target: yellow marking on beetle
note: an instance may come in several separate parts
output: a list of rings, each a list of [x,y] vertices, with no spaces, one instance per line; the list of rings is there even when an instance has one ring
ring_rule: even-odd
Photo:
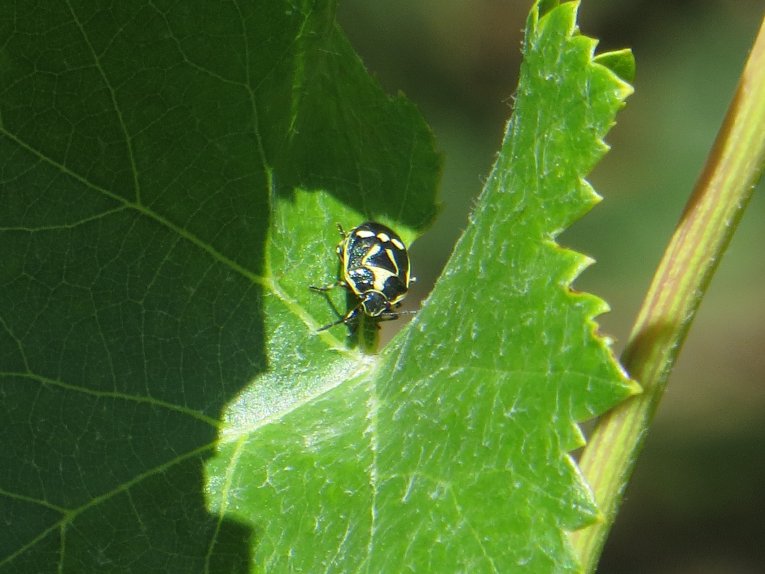
[[[405,250],[405,245],[399,239],[395,238],[391,238],[390,240],[396,248],[400,249],[401,250]]]
[[[397,274],[381,268],[376,268],[374,275],[374,281],[373,285],[375,290],[382,292],[384,291],[385,284],[388,278],[398,275]]]
[[[355,233],[357,237],[362,238],[369,238],[374,236],[376,234],[372,231],[366,230],[356,230]]]
[[[379,232],[376,237],[382,241],[382,242],[386,243],[390,241],[391,239],[389,235],[387,233],[383,232]]]
[[[377,255],[383,248],[378,244],[374,244],[364,256],[362,257],[361,264],[366,267],[368,264],[368,260],[373,257]]]
[[[391,249],[386,249],[386,254],[388,258],[395,270],[395,275],[399,275],[400,270],[397,264],[394,253]]]

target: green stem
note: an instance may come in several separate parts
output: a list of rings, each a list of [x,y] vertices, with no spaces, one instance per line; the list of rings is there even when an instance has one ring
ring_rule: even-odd
[[[625,402],[600,420],[580,460],[581,471],[591,486],[603,516],[597,524],[572,534],[571,539],[585,572],[594,571],[637,457],[677,356],[706,289],[765,165],[765,19],[742,75],[736,92],[709,158],[655,274],[624,351],[622,361],[629,374],[643,386],[643,393]]]

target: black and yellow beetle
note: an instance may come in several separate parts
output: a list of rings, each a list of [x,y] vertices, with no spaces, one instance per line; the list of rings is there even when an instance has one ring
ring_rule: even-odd
[[[340,279],[334,283],[323,287],[309,286],[313,291],[326,292],[339,285],[351,291],[359,300],[343,317],[317,330],[322,331],[341,323],[348,324],[362,311],[365,315],[381,320],[390,320],[397,319],[401,313],[395,311],[407,294],[410,283],[415,280],[410,274],[410,261],[406,246],[397,234],[386,226],[379,223],[368,221],[352,229],[347,234],[338,223],[338,228],[342,237],[336,249],[341,264]]]

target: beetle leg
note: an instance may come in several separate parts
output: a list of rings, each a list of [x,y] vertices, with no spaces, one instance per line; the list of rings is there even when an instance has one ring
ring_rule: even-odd
[[[342,323],[346,324],[355,318],[359,311],[361,307],[361,302],[358,305],[354,307],[343,316],[336,321],[319,328],[316,332],[321,332],[326,330],[334,326]]]
[[[389,312],[385,312],[381,314],[377,317],[380,321],[396,320],[403,315],[415,315],[417,311],[411,310],[402,310],[404,311]]]
[[[345,281],[339,280],[335,282],[324,286],[309,286],[309,290],[310,289],[317,292],[326,292],[331,290],[336,287],[340,286],[347,287]]]

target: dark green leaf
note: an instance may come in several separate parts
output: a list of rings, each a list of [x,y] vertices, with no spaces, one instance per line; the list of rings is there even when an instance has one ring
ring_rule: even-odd
[[[256,390],[262,415],[284,410],[345,368],[346,354],[327,352],[326,341],[312,333],[325,317],[314,319],[307,310],[330,314],[325,301],[309,296],[307,284],[331,278],[335,221],[350,225],[365,217],[398,220],[403,227],[418,228],[432,219],[438,162],[429,132],[412,106],[400,98],[389,100],[369,77],[334,24],[334,6],[328,1],[295,5],[289,2],[19,3],[0,3],[0,247],[0,394],[2,402],[0,473],[0,572],[144,572],[247,571],[264,523],[254,515],[244,524],[210,513],[204,494],[203,462],[214,452],[222,427],[222,410],[242,392]]]

